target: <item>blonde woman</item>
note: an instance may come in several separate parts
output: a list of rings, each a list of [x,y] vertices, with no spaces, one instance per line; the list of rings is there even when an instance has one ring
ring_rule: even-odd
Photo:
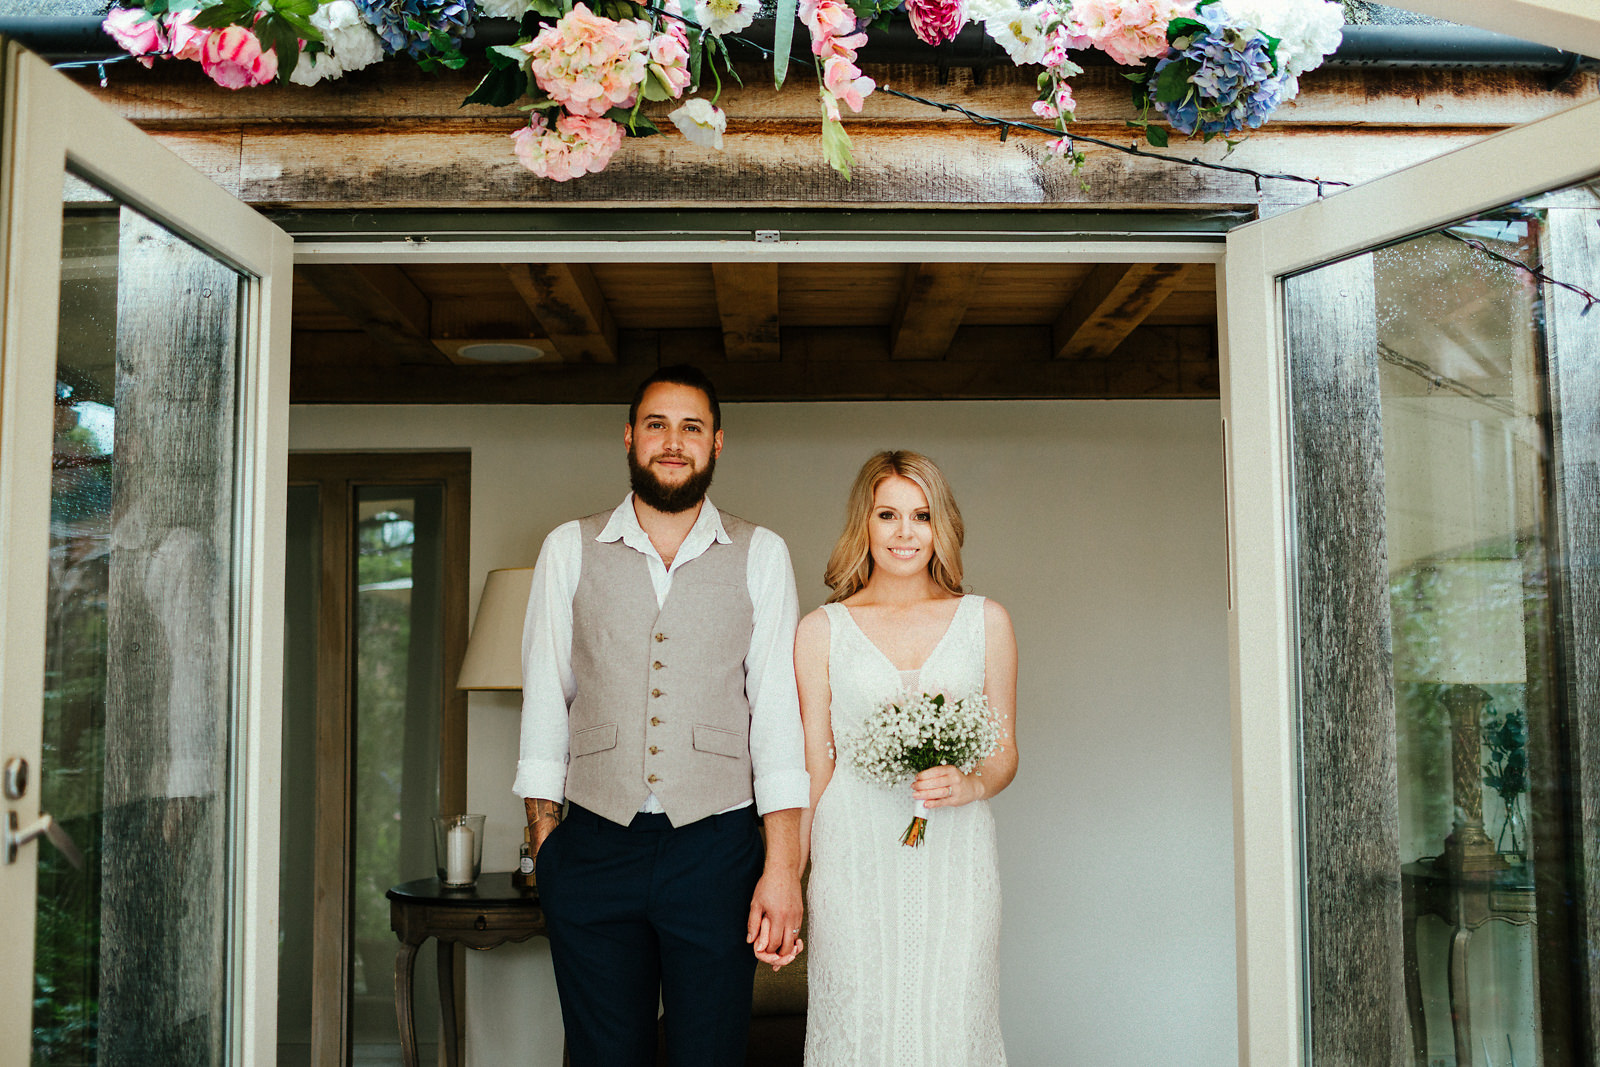
[[[826,569],[831,601],[802,620],[796,637],[796,660],[812,805],[802,818],[802,847],[810,855],[807,1067],[990,1067],[1006,1063],[998,1016],[998,944],[1000,903],[994,824],[986,801],[1011,783],[1018,761],[1014,724],[1017,654],[1009,616],[997,603],[961,591],[963,522],[945,477],[931,460],[914,452],[890,451],[869,458],[851,488],[845,526]],[[968,774],[947,765],[919,773],[909,790],[891,790],[857,776],[849,764],[836,761],[835,738],[856,729],[877,703],[904,692],[985,693],[1002,726],[1001,749]],[[925,842],[915,849],[900,844],[914,796],[931,809]]]

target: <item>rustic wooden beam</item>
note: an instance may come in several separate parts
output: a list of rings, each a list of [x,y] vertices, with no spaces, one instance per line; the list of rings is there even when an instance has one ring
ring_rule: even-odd
[[[891,325],[890,356],[896,360],[934,360],[943,358],[950,347],[985,268],[983,263],[925,263],[907,265],[896,315]]]
[[[444,364],[448,359],[430,340],[430,302],[398,266],[382,264],[368,265],[301,265],[296,268],[297,274],[307,280],[377,343],[393,351],[399,363]]]
[[[1046,326],[995,326],[958,329],[947,360],[896,363],[889,360],[887,331],[880,328],[787,328],[782,335],[782,359],[774,363],[720,360],[720,329],[621,330],[618,364],[492,365],[408,368],[402,374],[359,334],[316,332],[295,335],[290,397],[294,403],[627,403],[638,382],[656,366],[692,359],[711,375],[722,398],[731,401],[883,399],[992,399],[1122,397],[1215,398],[1218,394],[1215,334],[1211,327],[1145,327],[1134,332],[1114,359],[1050,360],[1051,330]],[[994,351],[1033,353],[1029,360],[985,358]]]
[[[1157,307],[1182,283],[1188,269],[1187,264],[1156,263],[1152,264],[1099,264],[1094,267],[1078,290],[1070,297],[1053,330],[1053,347],[1056,358],[1077,359],[1106,358]]]
[[[780,357],[779,265],[775,263],[714,263],[712,269],[719,316],[722,324],[724,353],[729,361],[773,361]]]
[[[508,264],[505,268],[513,286],[544,329],[564,363],[617,363],[617,328],[610,313],[603,293],[590,268],[584,264]]]

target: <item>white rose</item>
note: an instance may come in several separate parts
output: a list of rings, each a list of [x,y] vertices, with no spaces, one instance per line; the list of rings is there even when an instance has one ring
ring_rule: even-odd
[[[724,113],[705,99],[696,97],[688,100],[668,116],[688,140],[700,146],[713,148],[719,151],[723,148],[722,140],[726,125],[726,117]]]
[[[748,27],[760,11],[762,0],[697,0],[694,6],[696,22],[706,31],[716,36],[740,32]]]

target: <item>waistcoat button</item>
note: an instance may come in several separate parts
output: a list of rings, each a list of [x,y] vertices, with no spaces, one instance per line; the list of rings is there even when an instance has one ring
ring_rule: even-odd
[[[662,691],[658,689],[652,689],[651,693],[652,697],[658,698],[664,695]]]
[[[654,634],[654,640],[659,643],[667,640],[666,634],[657,632],[659,633]]]
[[[650,720],[650,724],[652,727],[661,725],[663,720],[657,717],[652,717]]]
[[[658,670],[662,669],[664,665],[661,661],[657,660],[658,661],[654,661],[652,665],[653,669]]]
[[[651,755],[659,754],[660,750],[659,747],[651,745],[648,750]]]
[[[660,780],[658,776],[654,774],[650,774],[647,779],[647,783],[654,784]]]

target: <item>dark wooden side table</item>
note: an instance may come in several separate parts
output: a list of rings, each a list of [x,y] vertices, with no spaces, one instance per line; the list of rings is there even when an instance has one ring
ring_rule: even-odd
[[[456,1067],[460,1062],[454,993],[453,942],[484,951],[508,942],[521,942],[547,931],[536,891],[513,886],[509,871],[482,874],[474,888],[446,889],[436,877],[394,885],[386,894],[391,903],[391,927],[401,942],[395,969],[396,1006],[404,1065],[419,1067],[413,1008],[414,963],[417,951],[428,937],[438,940],[437,968],[447,1064]]]
[[[1415,1064],[1427,1064],[1427,1037],[1417,959],[1416,930],[1423,916],[1438,915],[1452,931],[1448,969],[1448,990],[1457,1063],[1473,1063],[1469,992],[1468,951],[1474,931],[1493,920],[1519,926],[1536,922],[1535,888],[1531,866],[1518,866],[1482,873],[1449,871],[1428,860],[1402,866],[1403,951],[1405,988]]]

